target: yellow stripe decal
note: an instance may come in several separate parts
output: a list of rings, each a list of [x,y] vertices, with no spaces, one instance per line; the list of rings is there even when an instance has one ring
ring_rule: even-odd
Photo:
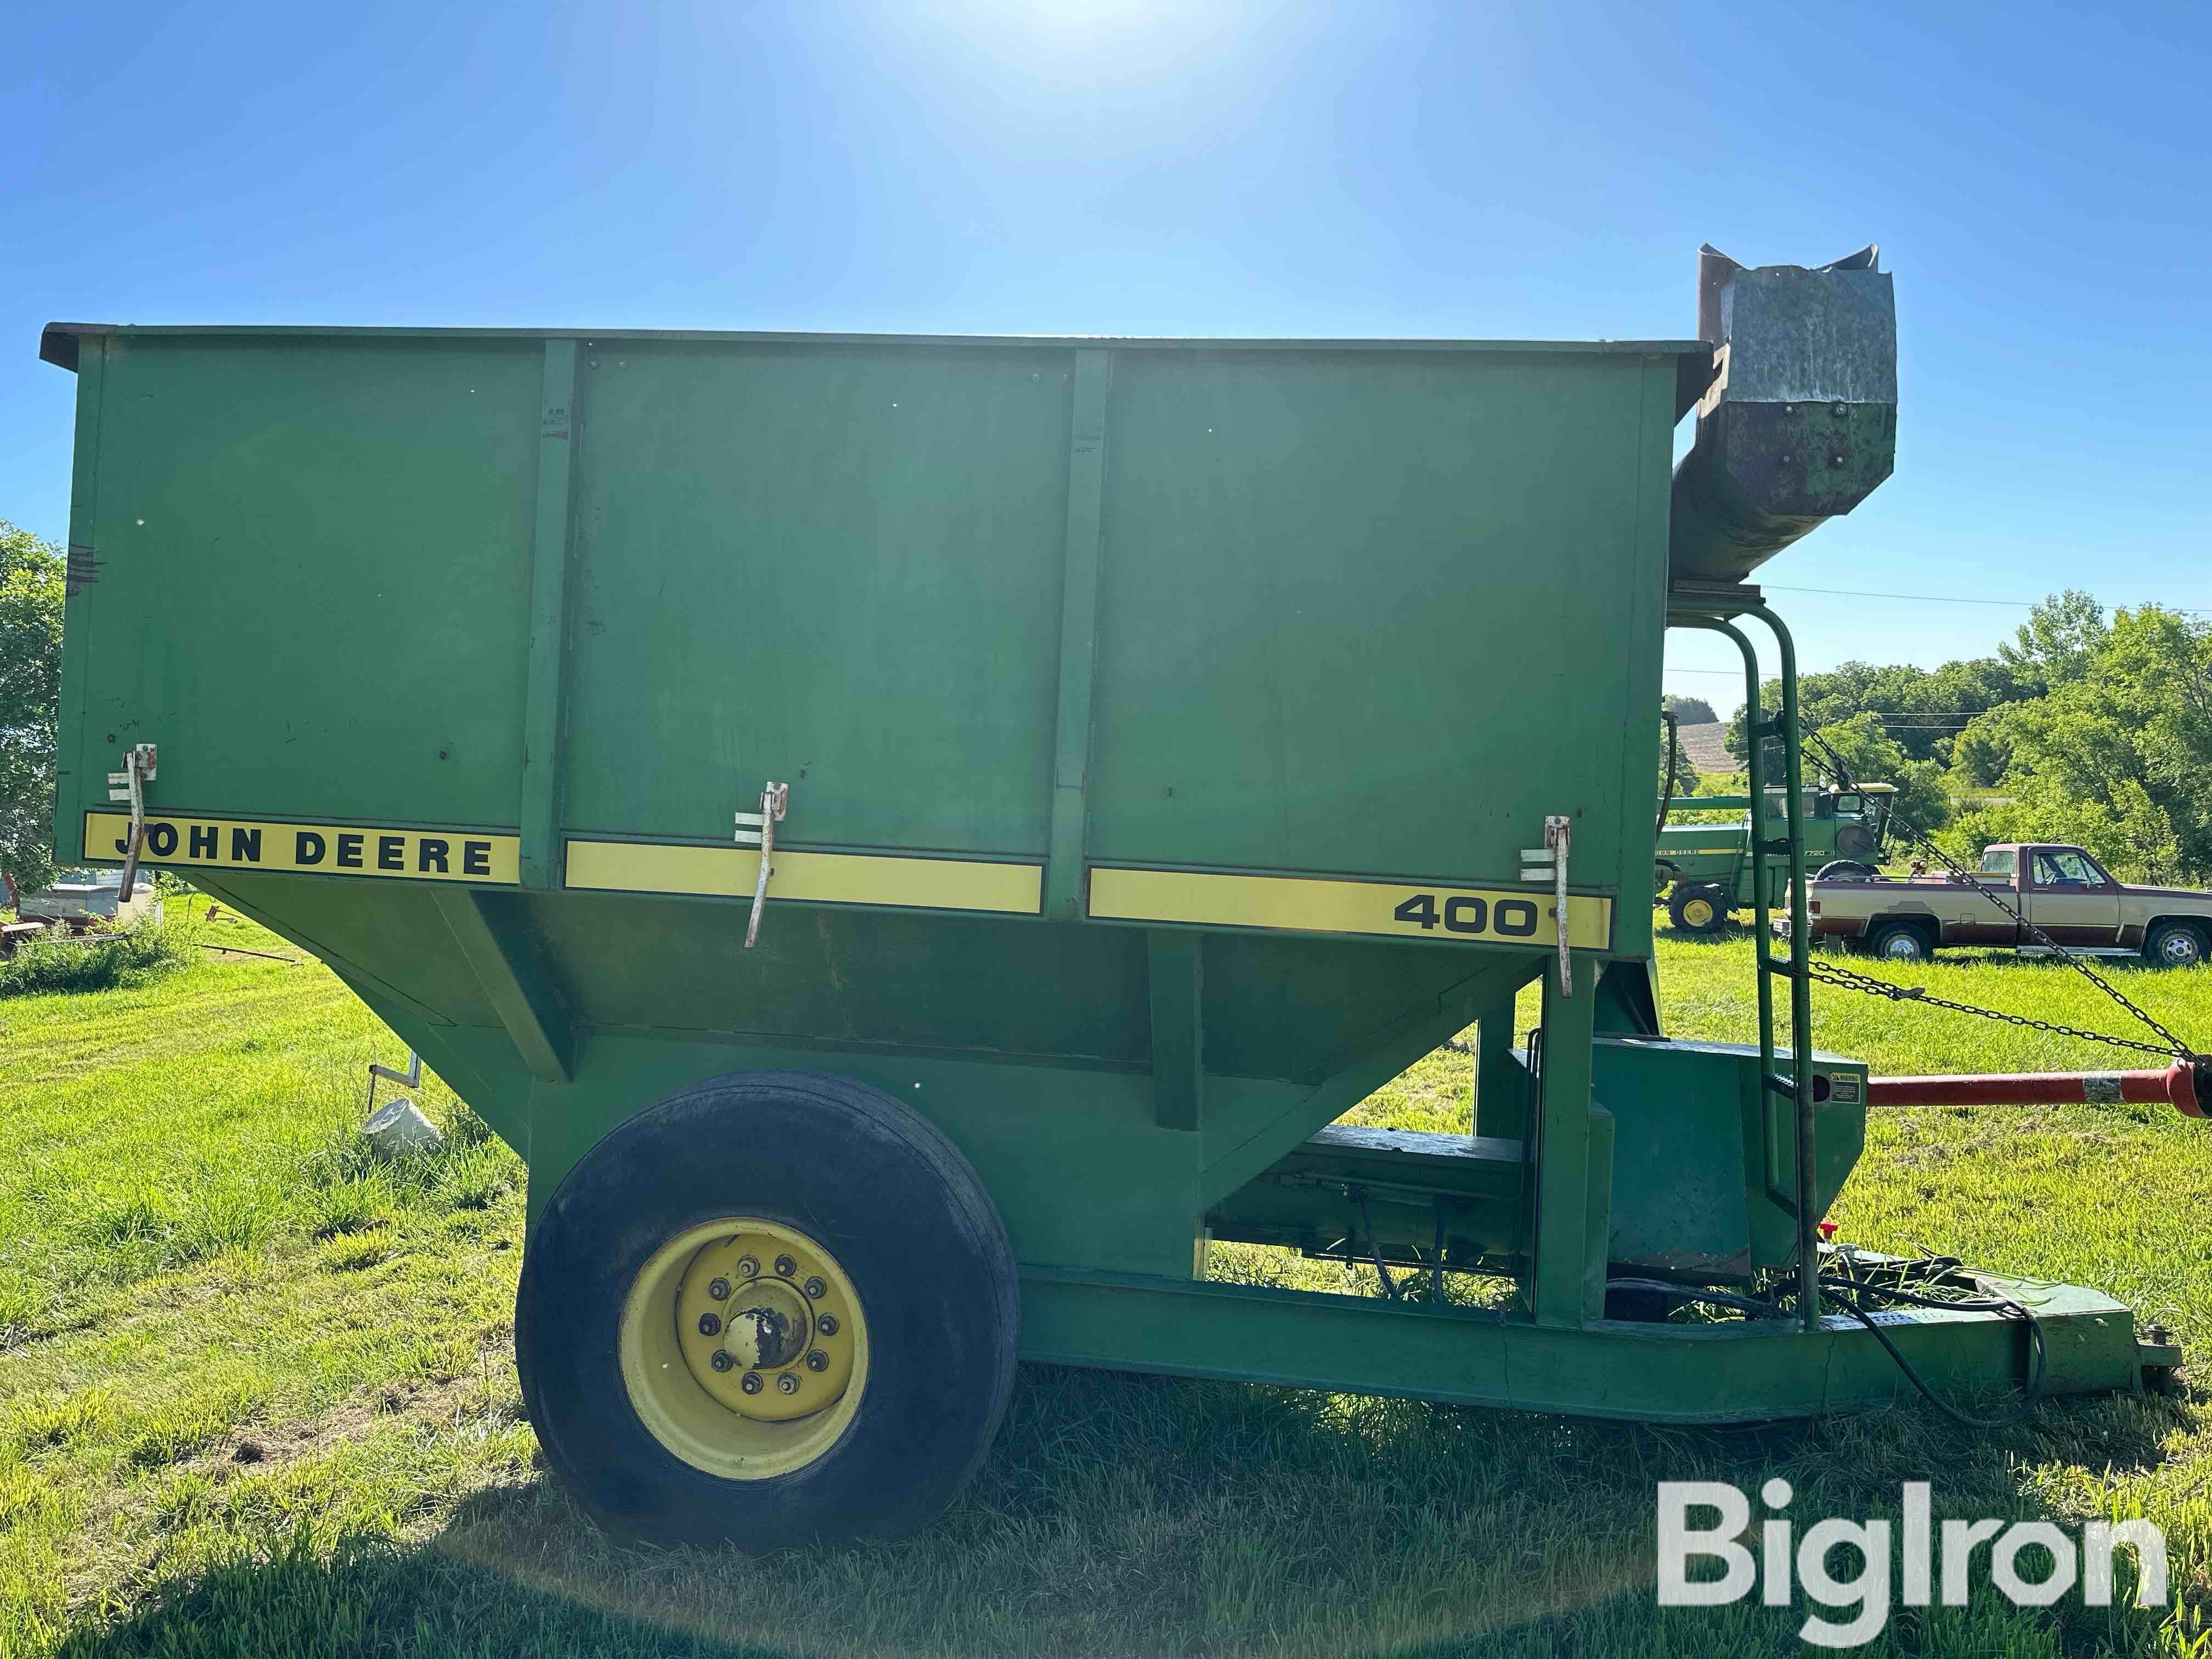
[[[768,896],[792,900],[1036,915],[1041,911],[1042,868],[1038,865],[989,863],[918,857],[778,851],[774,855]],[[573,889],[750,897],[758,875],[758,849],[572,840],[567,842],[566,887]]]
[[[1096,918],[1412,938],[1454,939],[1546,945],[1556,944],[1556,915],[1552,895],[1540,889],[1503,890],[1457,888],[1428,884],[1230,875],[1097,867],[1091,874],[1088,915]],[[1571,894],[1568,902],[1569,944],[1580,949],[1608,948],[1613,902],[1603,897]]]
[[[189,817],[149,813],[142,862],[147,865],[270,871],[509,884],[519,882],[519,836],[458,830],[419,830],[377,826]],[[84,817],[84,856],[90,860],[117,861],[126,855],[131,819],[126,813],[89,811]]]

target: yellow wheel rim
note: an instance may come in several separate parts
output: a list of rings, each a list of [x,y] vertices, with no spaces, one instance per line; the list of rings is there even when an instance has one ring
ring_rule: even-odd
[[[1698,897],[1686,902],[1683,908],[1683,917],[1686,925],[1695,929],[1704,929],[1711,924],[1715,912],[1710,901]]]
[[[688,1464],[724,1479],[762,1480],[805,1468],[830,1450],[856,1415],[867,1377],[866,1320],[852,1284],[830,1251],[794,1228],[758,1218],[732,1215],[688,1229],[665,1243],[640,1269],[623,1305],[618,1352],[625,1389],[641,1421],[664,1447]]]

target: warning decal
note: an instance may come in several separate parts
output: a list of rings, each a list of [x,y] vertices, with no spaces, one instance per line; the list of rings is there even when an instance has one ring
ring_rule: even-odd
[[[149,866],[179,866],[504,884],[519,883],[519,836],[510,834],[159,816],[149,813],[142,862]],[[127,813],[93,811],[85,814],[83,856],[89,861],[116,861],[126,856],[131,820]]]

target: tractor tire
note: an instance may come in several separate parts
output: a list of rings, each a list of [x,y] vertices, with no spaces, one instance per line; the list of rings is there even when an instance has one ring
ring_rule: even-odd
[[[1865,938],[1867,953],[1892,962],[1926,962],[1933,959],[1935,952],[1925,929],[1913,922],[1893,921],[1876,924]]]
[[[2207,957],[2207,942],[2203,929],[2189,922],[2171,921],[2156,925],[2145,939],[2144,956],[2152,965],[2166,968],[2188,968],[2201,965]]]
[[[1727,897],[1720,889],[1706,884],[1677,884],[1669,898],[1669,917],[1676,931],[1707,936],[1719,932],[1729,920]]]
[[[1872,878],[1880,872],[1871,865],[1852,859],[1838,859],[1822,865],[1815,872],[1813,878],[1816,881],[1834,878]]]
[[[995,1205],[969,1163],[933,1123],[876,1089],[812,1073],[748,1073],[711,1079],[659,1102],[610,1131],[566,1176],[538,1222],[526,1255],[517,1301],[516,1346],[526,1410],[548,1462],[592,1517],[611,1534],[660,1543],[730,1543],[757,1555],[800,1544],[904,1536],[929,1523],[951,1502],[987,1454],[1006,1410],[1014,1371],[1018,1304],[1015,1261]]]

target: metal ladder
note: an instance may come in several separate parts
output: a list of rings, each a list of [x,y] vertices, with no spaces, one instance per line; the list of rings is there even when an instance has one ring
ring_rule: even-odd
[[[1818,1330],[1820,1322],[1815,1139],[1802,738],[1794,641],[1780,619],[1761,604],[1735,600],[1728,605],[1730,614],[1755,616],[1777,640],[1780,660],[1781,708],[1773,717],[1762,716],[1758,656],[1749,639],[1722,614],[1676,614],[1675,623],[1722,633],[1737,642],[1747,675],[1745,714],[1747,782],[1752,805],[1747,850],[1753,865],[1753,902],[1759,1043],[1762,1118],[1771,1125],[1770,1101],[1789,1102],[1795,1128],[1791,1193],[1772,1192],[1797,1221],[1800,1310],[1805,1330]],[[1766,835],[1765,743],[1778,741],[1784,752],[1784,835],[1772,839]],[[1790,923],[1786,960],[1771,951],[1771,880],[1778,872],[1784,879]],[[1787,981],[1792,1029],[1786,1071],[1778,1069],[1774,981]],[[1771,1141],[1766,1169],[1770,1191],[1774,1188],[1775,1162]]]

